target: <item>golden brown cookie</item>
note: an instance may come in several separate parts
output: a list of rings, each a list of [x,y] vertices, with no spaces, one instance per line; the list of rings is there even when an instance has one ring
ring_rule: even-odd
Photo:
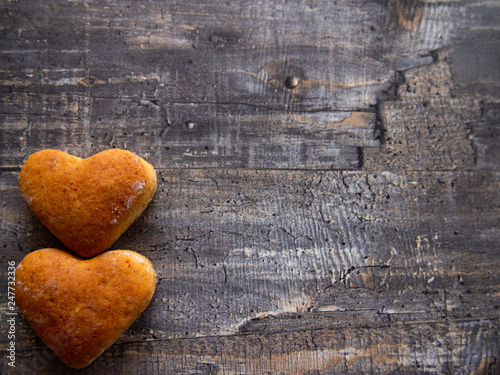
[[[104,151],[86,159],[82,159],[57,150],[45,150],[37,152],[30,156],[22,167],[19,178],[19,189],[27,205],[52,233],[58,237],[69,248],[84,257],[92,257],[108,249],[143,211],[152,199],[156,189],[156,174],[153,167],[143,159],[128,151],[114,149]]]
[[[106,349],[112,345],[118,338],[141,314],[149,304],[155,290],[156,282],[156,274],[149,260],[136,252],[125,250],[110,251],[91,259],[84,259],[65,251],[54,249],[41,249],[26,256],[16,269],[16,303],[37,334],[59,357],[67,365],[74,368],[82,368],[88,365]]]

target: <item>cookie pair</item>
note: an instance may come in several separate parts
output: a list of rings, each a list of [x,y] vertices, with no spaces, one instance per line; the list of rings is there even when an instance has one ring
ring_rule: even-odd
[[[19,177],[19,189],[27,205],[50,231],[78,255],[55,249],[42,249],[27,255],[16,269],[16,303],[39,337],[69,366],[75,368],[84,368],[116,341],[121,334],[137,319],[149,304],[154,293],[156,284],[156,274],[149,260],[136,252],[125,250],[106,251],[140,215],[152,199],[157,186],[155,169],[144,160],[128,151],[115,149],[102,152],[84,160],[57,150],[39,151],[30,156],[22,167]]]

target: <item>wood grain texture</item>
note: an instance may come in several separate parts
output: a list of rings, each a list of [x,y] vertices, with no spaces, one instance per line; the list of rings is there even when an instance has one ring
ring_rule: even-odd
[[[22,164],[25,157],[37,149],[58,143],[69,152],[90,154],[108,147],[130,148],[133,143],[158,166],[195,167],[221,167],[335,169],[356,169],[360,167],[360,147],[378,144],[373,135],[375,109],[380,95],[392,86],[391,80],[396,72],[432,63],[434,50],[450,45],[453,39],[463,36],[472,19],[479,28],[495,21],[475,16],[475,5],[392,1],[295,2],[290,4],[263,2],[212,3],[106,2],[79,1],[61,4],[54,0],[44,5],[27,1],[6,4],[2,16],[7,26],[2,44],[1,121],[10,125],[0,141],[4,165],[13,168]],[[297,76],[299,83],[295,89],[286,88],[285,81],[288,76]],[[196,126],[188,133],[184,127],[191,120]],[[345,122],[354,113],[355,121]]]
[[[155,374],[500,374],[500,215],[499,132],[500,78],[498,67],[500,8],[496,1],[449,1],[395,0],[186,2],[77,0],[72,2],[19,0],[0,4],[0,175],[1,207],[0,331],[7,332],[7,261],[17,262],[34,249],[63,246],[25,206],[17,188],[19,168],[32,152],[53,147],[84,158],[112,147],[125,148],[145,158],[157,168],[159,188],[149,208],[111,248],[136,250],[150,259],[158,275],[158,286],[150,307],[118,341],[82,373]],[[12,371],[4,354],[0,360],[2,374],[72,374],[38,338],[20,315],[16,322],[16,371]],[[290,76],[297,79],[296,87],[290,86]],[[9,343],[1,336],[2,350]]]
[[[486,319],[494,320],[481,350],[496,352],[498,327],[498,289],[500,282],[496,257],[499,176],[495,173],[414,172],[410,174],[343,172],[286,172],[242,170],[169,170],[161,171],[159,193],[142,218],[113,247],[138,250],[151,260],[159,276],[158,287],[151,306],[140,319],[119,341],[119,346],[144,340],[161,352],[163,340],[198,338],[211,343],[210,337],[250,335],[281,335],[290,332],[321,331],[327,337],[338,330],[351,332],[351,327],[382,326],[388,341],[404,327],[414,339],[421,335],[419,324],[478,324]],[[24,206],[15,186],[3,186],[8,200],[15,203],[4,209],[4,217],[18,217],[19,226],[10,229],[7,253],[18,258],[30,248],[57,244]],[[20,342],[32,342],[35,334],[24,324],[24,329],[17,335]],[[461,356],[450,357],[447,365],[459,369]],[[307,367],[312,353],[296,353],[305,356],[301,365]],[[293,358],[285,365],[291,373],[296,364]],[[21,243],[14,236],[22,231],[27,235]],[[365,357],[373,359],[372,349],[366,348]],[[469,335],[464,331],[451,331],[450,335]],[[137,349],[146,357],[145,349]],[[9,180],[15,183],[14,172]]]

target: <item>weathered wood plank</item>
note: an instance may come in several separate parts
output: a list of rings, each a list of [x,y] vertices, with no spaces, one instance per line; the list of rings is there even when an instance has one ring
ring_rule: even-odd
[[[242,325],[249,330],[248,320],[255,317],[288,313],[334,312],[338,321],[346,310],[344,324],[352,323],[352,312],[361,309],[373,312],[361,322],[377,320],[454,319],[498,317],[500,300],[496,292],[500,284],[497,258],[499,199],[499,175],[495,173],[430,173],[380,174],[337,172],[329,173],[238,170],[169,170],[161,170],[158,194],[146,212],[113,247],[137,250],[147,256],[157,268],[159,283],[152,305],[143,316],[139,331],[148,327],[159,337],[174,337],[228,334],[238,331]],[[60,246],[25,207],[17,190],[15,173],[3,173],[3,193],[7,198],[2,213],[11,225],[1,230],[5,241],[3,257],[18,262],[30,251],[47,246]],[[324,320],[317,324],[326,328]]]
[[[399,70],[431,61],[429,57],[420,56],[440,46],[426,29],[427,21],[439,22],[440,27],[453,26],[460,8],[447,5],[440,7],[430,5],[428,19],[419,11],[409,17],[403,3],[368,1],[312,2],[298,1],[290,5],[248,1],[233,3],[217,1],[206,4],[195,2],[107,2],[105,6],[93,1],[82,1],[61,4],[55,1],[47,4],[26,1],[6,4],[5,22],[11,25],[4,45],[5,53],[9,58],[7,66],[14,72],[32,69],[43,72],[42,80],[35,76],[25,79],[21,87],[29,88],[30,92],[42,92],[48,86],[56,92],[68,89],[89,92],[92,96],[149,98],[156,93],[173,101],[193,102],[242,103],[292,110],[319,109],[359,109],[375,104],[377,91],[383,86],[393,70]],[[288,75],[296,75],[301,81],[296,90],[287,89],[283,83]],[[409,43],[408,23],[412,21],[413,42]],[[34,49],[38,54],[35,59],[24,59],[25,52],[33,55]],[[24,7],[29,7],[30,13],[23,14]]]
[[[363,158],[364,168],[368,170],[450,170],[479,168],[498,169],[497,150],[495,136],[498,130],[498,125],[495,121],[498,115],[496,110],[500,97],[487,99],[465,94],[453,95],[459,85],[455,83],[450,66],[448,52],[443,51],[435,55],[439,61],[428,67],[408,70],[398,75],[394,97],[380,101],[378,108],[379,125],[377,129],[377,135],[383,146],[379,148],[365,148]]]
[[[497,68],[500,12],[496,1],[412,1],[393,0],[291,1],[183,2],[77,0],[72,2],[20,0],[0,4],[0,168],[2,265],[19,260],[36,248],[62,246],[25,207],[17,189],[18,171],[25,158],[38,149],[57,148],[84,157],[110,147],[126,148],[148,159],[158,169],[159,189],[149,208],[112,247],[137,250],[152,260],[160,279],[152,304],[118,342],[81,373],[280,374],[381,373],[498,374],[500,347],[500,262],[498,256],[500,204],[498,113],[500,78]],[[18,373],[72,373],[41,343],[22,316],[17,316],[16,331]],[[6,266],[0,270],[0,316],[6,317]],[[5,356],[0,357],[0,372],[9,373]],[[0,318],[0,331],[6,332],[7,321]],[[2,334],[0,344],[3,349],[8,341]]]
[[[357,373],[376,372],[385,373],[396,372],[405,374],[424,373],[451,373],[455,374],[484,373],[494,373],[499,369],[495,357],[498,352],[499,325],[497,320],[490,321],[486,320],[479,322],[456,322],[445,324],[429,322],[416,325],[383,325],[372,329],[340,328],[333,330],[310,331],[221,337],[216,340],[205,339],[162,342],[158,360],[143,366],[152,373],[161,372],[162,367],[170,371],[177,371],[185,374],[198,371],[204,374],[217,373],[237,374],[242,373],[283,373],[304,374]],[[471,356],[472,352],[482,351],[486,356],[481,359]],[[129,360],[136,364],[140,357],[140,351]],[[146,347],[150,343],[134,344],[135,347]],[[113,355],[103,357],[104,366],[109,366],[104,359]]]
[[[46,93],[76,92],[96,97],[151,99],[179,102],[241,103],[290,110],[355,110],[375,105],[377,96],[394,72],[433,62],[430,51],[445,47],[467,33],[471,20],[478,28],[495,23],[495,4],[470,2],[376,1],[296,1],[291,4],[245,1],[231,3],[216,1],[206,4],[195,2],[109,2],[79,1],[61,4],[56,1],[41,3],[26,0],[4,4],[3,20],[8,27],[3,43],[4,90]],[[300,82],[295,90],[285,87],[285,79],[291,75],[297,76]],[[478,8],[483,16],[478,18]]]
[[[8,126],[0,136],[0,143],[3,147],[0,153],[4,167],[19,168],[28,156],[36,150],[53,147],[83,157],[87,157],[108,148],[120,148],[134,151],[154,164],[156,168],[200,168],[205,167],[256,168],[341,169],[355,170],[360,167],[359,147],[379,145],[378,141],[374,139],[375,112],[289,113],[240,105],[190,104],[173,104],[162,106],[143,100],[96,99],[92,100],[92,109],[83,126],[78,114],[85,111],[84,105],[76,98],[73,110],[68,104],[61,107],[75,112],[75,115],[42,113],[34,114],[38,109],[24,107],[15,114],[6,112],[0,118]],[[187,127],[187,123],[192,123],[192,128]]]
[[[5,130],[0,145],[3,167],[14,168],[38,147],[25,147],[31,130],[37,137],[33,144],[39,147],[57,147],[88,154],[107,147],[131,147],[132,142],[159,166],[330,169],[359,169],[363,162],[363,147],[379,145],[373,134],[375,107],[384,91],[390,88],[394,73],[433,62],[433,50],[447,46],[466,35],[467,25],[473,20],[477,28],[488,28],[496,17],[477,16],[487,14],[495,5],[448,2],[436,3],[389,1],[296,2],[288,7],[265,2],[210,3],[107,2],[106,6],[90,1],[38,3],[26,0],[4,4],[3,20],[8,27],[1,45],[0,83],[2,124]],[[454,160],[455,155],[438,155],[451,160],[437,162],[459,167],[469,167],[471,162]],[[298,86],[290,89],[285,83],[289,76],[298,77]],[[187,133],[184,124],[192,120],[196,127]],[[65,140],[76,136],[75,143],[58,141],[55,145],[50,139]],[[460,155],[465,151],[465,145],[455,151]],[[352,115],[352,124],[343,122]],[[460,107],[469,104],[458,101]]]
[[[478,6],[474,11],[477,17],[491,20],[490,26],[478,30],[474,30],[453,47],[448,58],[454,82],[452,95],[472,97],[479,103],[479,114],[472,118],[470,123],[471,133],[470,137],[475,147],[476,163],[478,168],[500,170],[500,147],[498,147],[498,135],[500,131],[500,75],[495,63],[499,61],[500,41],[500,33],[496,27],[500,18],[500,11],[488,12]]]
[[[498,372],[499,324],[497,320],[447,322],[419,322],[415,324],[384,324],[374,327],[353,328],[341,327],[335,329],[309,330],[293,332],[242,334],[226,336],[159,340],[142,340],[126,344],[116,344],[104,353],[88,368],[78,371],[67,368],[42,346],[36,345],[20,352],[27,360],[20,365],[19,373],[26,374],[36,372],[42,374],[64,373],[92,374],[98,372],[117,372],[124,374],[146,373],[151,374],[173,373],[178,374],[247,374],[266,373],[315,374],[348,373],[357,374],[369,371],[377,373],[428,374],[494,374]]]

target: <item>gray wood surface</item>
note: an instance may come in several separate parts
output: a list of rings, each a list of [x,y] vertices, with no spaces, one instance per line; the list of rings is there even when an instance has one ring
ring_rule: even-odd
[[[6,350],[2,350],[0,372],[7,374],[264,374],[500,374],[500,150],[500,1],[461,1],[382,0],[305,1],[99,1],[0,1],[0,157],[1,225],[0,314],[1,348],[8,349],[7,262],[19,263],[30,251],[46,247],[65,248],[26,207],[17,188],[18,173],[25,159],[35,151],[53,147],[84,158],[112,147],[125,148],[147,159],[158,170],[158,190],[148,209],[111,248],[136,250],[151,260],[158,274],[157,291],[149,308],[112,347],[84,370],[68,370],[36,336],[22,315],[16,317],[16,369],[9,368]]]

